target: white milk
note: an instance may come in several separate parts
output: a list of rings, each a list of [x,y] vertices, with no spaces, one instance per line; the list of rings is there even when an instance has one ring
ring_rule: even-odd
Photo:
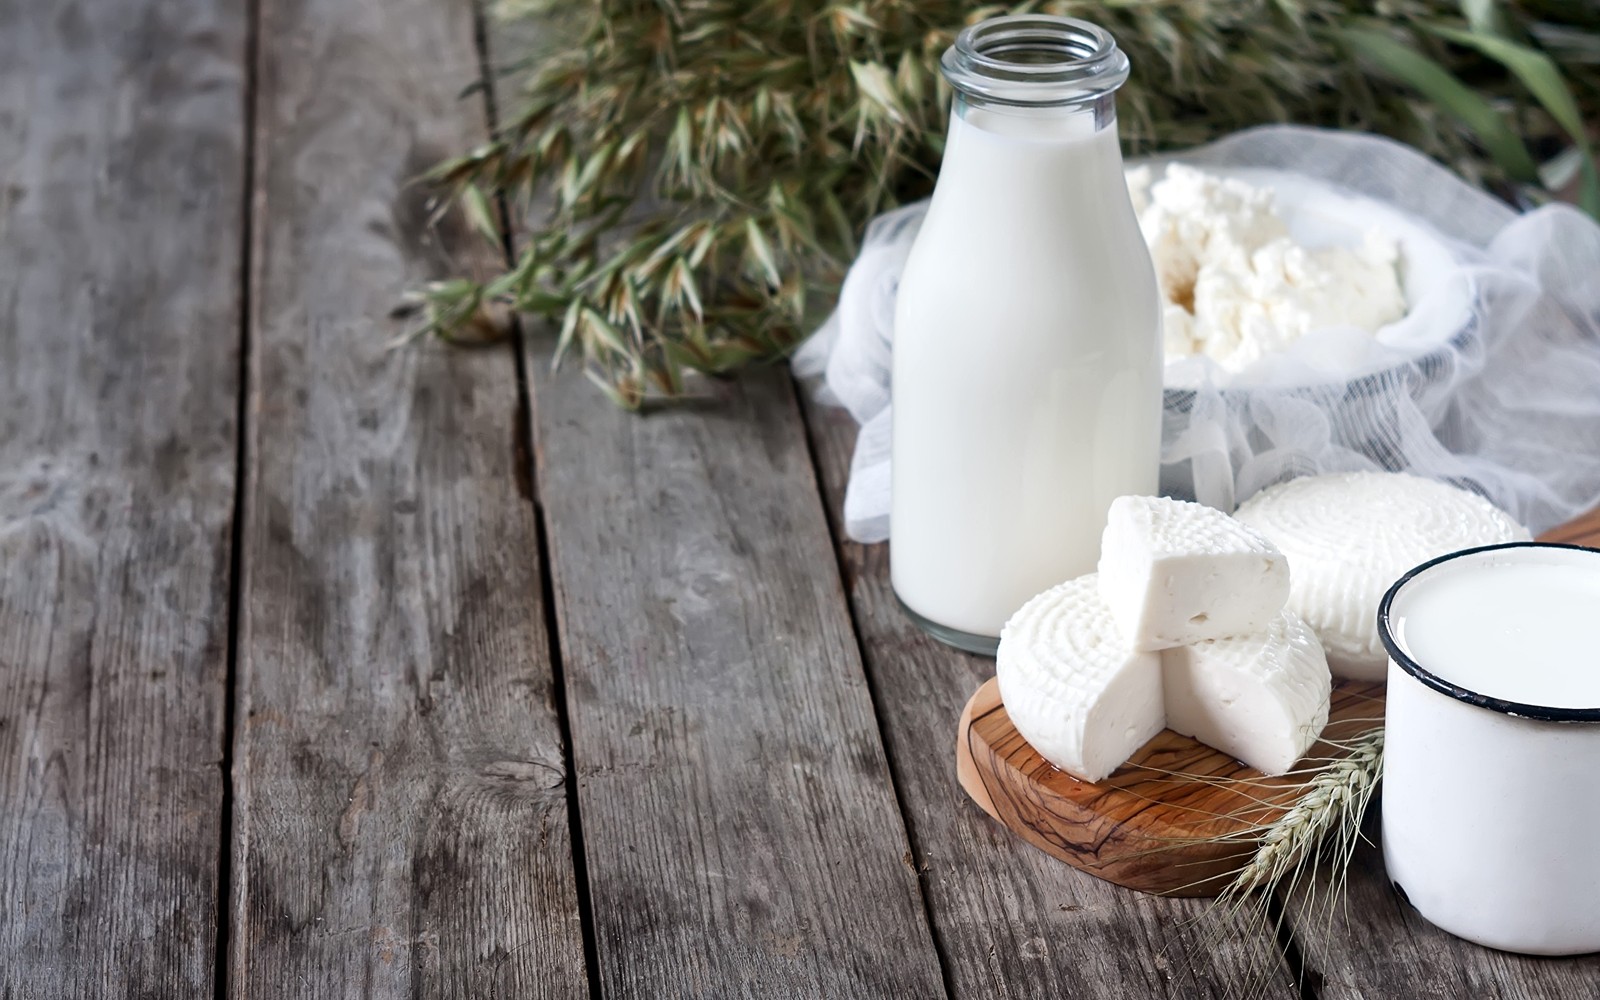
[[[1482,695],[1535,706],[1558,708],[1600,708],[1600,553],[1519,546],[1476,557],[1461,557],[1420,574],[1400,591],[1389,613],[1396,643],[1423,669],[1454,685]]]
[[[1114,119],[1097,130],[1090,110],[957,108],[933,200],[899,285],[893,354],[892,579],[896,594],[911,611],[938,626],[980,637],[996,637],[1007,618],[1032,596],[1062,581],[1094,570],[1108,504],[1119,495],[1157,491],[1162,384],[1159,299],[1153,269],[1127,193]]]

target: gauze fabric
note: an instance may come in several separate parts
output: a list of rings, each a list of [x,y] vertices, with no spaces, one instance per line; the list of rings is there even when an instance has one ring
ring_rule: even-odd
[[[1314,244],[1336,229],[1379,225],[1400,238],[1408,316],[1372,335],[1349,329],[1320,330],[1239,372],[1228,372],[1206,357],[1185,358],[1166,365],[1161,491],[1230,511],[1262,487],[1300,475],[1368,469],[1404,471],[1453,483],[1483,494],[1537,533],[1600,505],[1600,225],[1570,206],[1550,205],[1522,215],[1409,148],[1381,137],[1298,127],[1272,126],[1243,132],[1202,148],[1146,161],[1159,171],[1169,159],[1271,185],[1295,238]],[[845,501],[845,530],[859,542],[886,540],[890,506],[890,377],[895,294],[900,273],[925,210],[923,201],[875,218],[843,285],[837,309],[792,359],[797,376],[815,380],[819,399],[846,407],[861,425]],[[982,352],[985,339],[1005,331],[974,331],[970,350]]]

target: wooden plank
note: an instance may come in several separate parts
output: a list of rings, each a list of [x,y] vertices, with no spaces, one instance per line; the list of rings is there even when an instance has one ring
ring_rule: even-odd
[[[944,993],[825,523],[798,410],[783,372],[766,368],[716,388],[717,398],[642,415],[621,412],[575,372],[548,373],[550,337],[538,337],[531,348],[539,487],[545,514],[603,992],[612,997],[750,996],[928,998]]]
[[[237,397],[246,25],[240,6],[199,0],[119,0],[95,4],[0,3],[0,997],[210,997],[214,982]]]
[[[398,325],[385,318],[403,290],[437,274],[490,266],[495,257],[453,219],[431,228],[425,190],[411,182],[424,168],[485,135],[481,104],[455,96],[477,75],[469,0],[263,0],[261,7],[249,440],[241,612],[231,984],[233,997],[574,997],[587,995],[558,720],[544,619],[534,506],[517,491],[515,357],[509,350],[453,351],[434,346],[387,350]]]
[[[1345,903],[1330,915],[1324,906],[1312,911],[1289,912],[1308,963],[1319,972],[1321,1000],[1359,1000],[1378,996],[1446,1000],[1469,997],[1479,1000],[1538,1000],[1595,996],[1600,982],[1600,955],[1564,959],[1532,958],[1495,951],[1470,944],[1428,924],[1390,888],[1378,847],[1376,824],[1368,824],[1369,843],[1359,849],[1350,869]]]
[[[1296,996],[1274,942],[1264,935],[1225,935],[1200,947],[1202,935],[1186,933],[1186,924],[1206,914],[1207,903],[1142,895],[1105,883],[1045,854],[1000,826],[969,800],[956,781],[954,744],[957,721],[967,700],[994,671],[993,660],[964,654],[937,643],[911,624],[897,606],[889,582],[887,545],[865,546],[841,540],[839,551],[868,669],[877,695],[883,730],[953,998],[1093,996],[1097,997]],[[839,511],[856,429],[847,413],[808,403],[808,422],[830,509]]]
[[[1351,1000],[1378,995],[1450,999],[1461,997],[1531,1000],[1548,997],[1585,997],[1595,995],[1600,981],[1600,954],[1559,960],[1511,955],[1474,946],[1430,925],[1391,888],[1378,846],[1377,816],[1367,826],[1368,843],[1359,850],[1349,875],[1346,905],[1330,915],[1325,906],[1310,906],[1304,893],[1287,909],[1307,958],[1326,980],[1320,995],[1327,1000]],[[1599,510],[1541,535],[1539,540],[1600,547],[1600,514]],[[1372,941],[1385,941],[1383,948],[1371,948]]]

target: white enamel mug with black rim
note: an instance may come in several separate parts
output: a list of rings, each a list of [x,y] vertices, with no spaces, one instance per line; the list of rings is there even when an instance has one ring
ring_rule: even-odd
[[[1600,707],[1554,707],[1503,700],[1452,683],[1413,658],[1403,642],[1406,597],[1434,574],[1471,568],[1464,560],[1498,564],[1507,561],[1568,560],[1600,570],[1600,550],[1528,542],[1469,549],[1421,564],[1396,582],[1379,605],[1378,630],[1389,655],[1381,829],[1384,858],[1392,884],[1428,921],[1455,935],[1488,947],[1525,954],[1568,955],[1600,951]],[[1594,613],[1595,643],[1572,653],[1600,672],[1600,609]]]

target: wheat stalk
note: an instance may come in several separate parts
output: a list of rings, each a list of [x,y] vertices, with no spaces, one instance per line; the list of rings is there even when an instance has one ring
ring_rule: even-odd
[[[1349,755],[1333,761],[1318,772],[1286,812],[1267,827],[1254,854],[1219,899],[1228,900],[1277,883],[1308,859],[1316,860],[1331,836],[1335,856],[1347,858],[1360,834],[1361,819],[1381,776],[1384,730],[1378,727],[1355,741]]]
[[[1345,755],[1323,760],[1304,771],[1310,775],[1301,792],[1281,815],[1249,832],[1257,844],[1251,856],[1200,919],[1210,927],[1196,946],[1210,949],[1228,942],[1252,942],[1246,977],[1230,986],[1230,995],[1249,996],[1264,993],[1276,967],[1278,952],[1274,946],[1291,903],[1307,919],[1303,926],[1319,926],[1324,935],[1331,930],[1334,915],[1343,901],[1348,867],[1362,838],[1363,817],[1382,776],[1384,733],[1381,724],[1338,746]],[[1233,930],[1242,922],[1248,932],[1238,937]],[[1326,888],[1318,890],[1318,879],[1326,879]]]

